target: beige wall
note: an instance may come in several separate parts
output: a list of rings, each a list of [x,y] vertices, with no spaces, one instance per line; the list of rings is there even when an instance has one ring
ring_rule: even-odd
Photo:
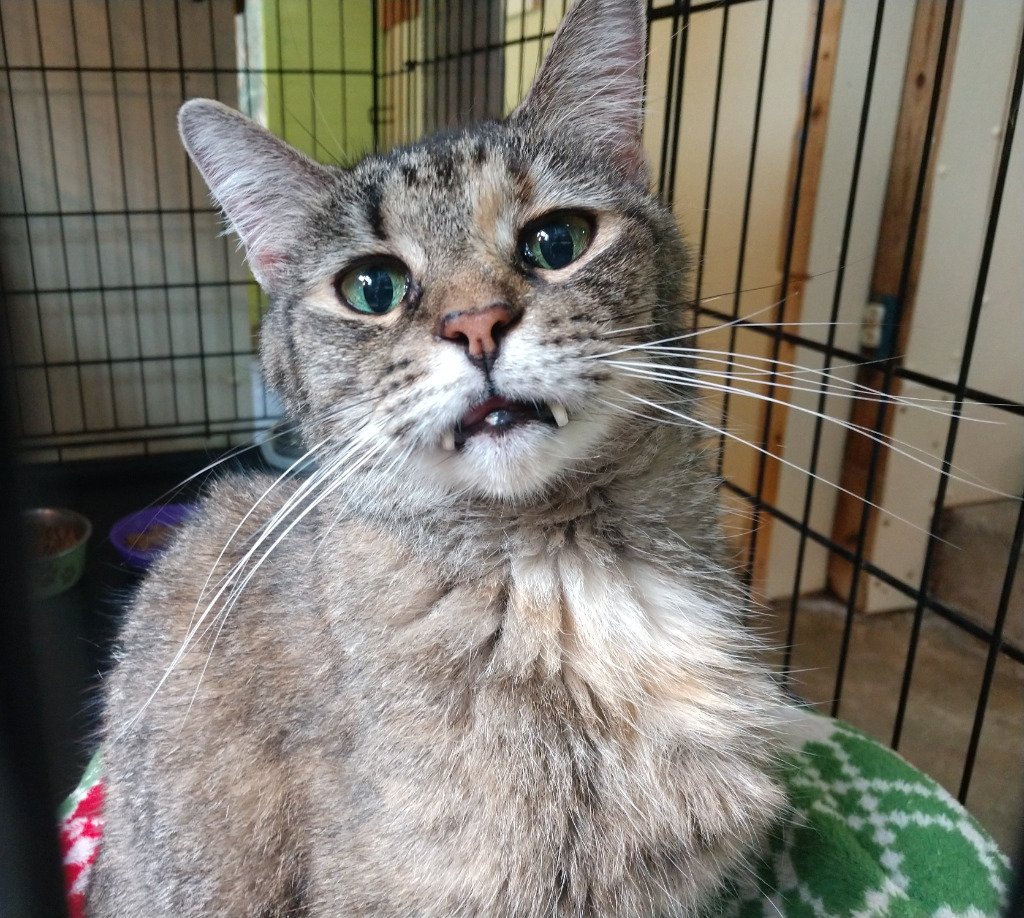
[[[905,364],[909,368],[953,383],[959,372],[992,195],[1015,62],[1024,20],[1024,6],[1018,3],[964,0],[944,127],[935,153],[936,165],[920,279]],[[1024,142],[1017,128],[968,382],[970,386],[1024,402]],[[1021,494],[1024,484],[1024,418],[968,402],[960,428],[946,505],[970,504]],[[893,515],[879,527],[873,560],[888,571],[914,582],[921,576],[932,509],[930,499],[938,485],[937,458],[928,468],[906,456],[894,455],[880,502]],[[902,408],[897,414],[893,437],[917,456],[941,458],[946,447],[949,395],[923,386],[906,385],[905,396],[933,401],[938,413]],[[907,600],[878,581],[869,582],[869,606],[873,611],[904,606]]]

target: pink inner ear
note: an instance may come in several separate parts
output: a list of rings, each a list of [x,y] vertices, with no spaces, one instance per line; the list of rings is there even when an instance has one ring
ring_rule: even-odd
[[[324,168],[238,112],[211,100],[192,100],[184,105],[179,115],[180,132],[186,147],[228,220],[245,247],[249,264],[257,280],[266,288],[280,282],[288,261],[288,252],[324,189],[327,176]]]
[[[271,252],[262,251],[249,253],[247,257],[251,267],[256,275],[265,275],[271,275],[275,266],[284,261],[283,257]]]

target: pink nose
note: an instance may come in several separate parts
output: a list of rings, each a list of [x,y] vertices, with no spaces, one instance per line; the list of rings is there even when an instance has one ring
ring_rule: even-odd
[[[480,309],[451,313],[443,318],[440,329],[440,337],[461,343],[466,347],[470,358],[477,360],[493,355],[498,350],[498,341],[502,332],[513,322],[513,315],[510,307],[503,303],[495,303]]]

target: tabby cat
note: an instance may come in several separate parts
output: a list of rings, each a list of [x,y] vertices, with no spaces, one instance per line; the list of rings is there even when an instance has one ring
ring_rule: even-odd
[[[182,140],[244,246],[252,271],[273,302],[262,331],[262,365],[319,464],[305,479],[222,479],[140,590],[126,621],[118,666],[108,685],[104,757],[107,825],[88,905],[91,918],[114,916],[688,916],[696,913],[783,810],[783,794],[771,773],[773,724],[782,700],[742,625],[744,607],[717,524],[716,489],[702,453],[696,394],[663,383],[667,357],[644,356],[644,347],[687,332],[687,256],[670,213],[651,197],[641,134],[645,28],[643,0],[580,0],[567,14],[526,100],[504,121],[483,123],[343,168],[318,165],[239,114],[213,101],[192,100],[179,113]],[[652,372],[627,373],[623,351],[644,359]]]

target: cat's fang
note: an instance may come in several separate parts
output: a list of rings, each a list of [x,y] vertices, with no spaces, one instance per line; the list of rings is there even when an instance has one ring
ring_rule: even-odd
[[[448,429],[442,436],[441,445],[444,450],[448,452],[453,452],[456,446],[455,439],[455,433],[453,429]]]
[[[559,428],[565,427],[569,420],[567,410],[562,404],[554,402],[549,402],[548,407],[555,422]]]

